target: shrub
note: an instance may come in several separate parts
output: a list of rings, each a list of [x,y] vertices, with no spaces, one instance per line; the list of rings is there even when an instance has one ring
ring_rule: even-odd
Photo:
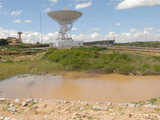
[[[143,72],[147,71],[150,67],[150,65],[148,64],[142,64],[140,67],[140,71]]]
[[[158,99],[154,98],[150,99],[149,102],[153,105],[157,103],[158,101]]]
[[[157,58],[150,56],[143,56],[134,54],[126,53],[122,53],[115,51],[114,51],[111,53],[106,54],[107,51],[106,50],[108,49],[96,47],[88,47],[90,48],[84,47],[79,47],[81,48],[63,49],[51,49],[45,54],[44,59],[46,59],[52,62],[55,62],[62,65],[65,69],[70,70],[80,70],[95,71],[109,73],[114,73],[112,72],[127,74],[133,73],[134,74],[142,74],[142,75],[155,72],[155,71],[158,72],[160,71],[159,61],[160,63],[159,58]]]
[[[156,73],[160,73],[160,64],[156,64],[153,66],[153,70],[154,69]]]
[[[160,61],[160,56],[153,56],[153,60],[154,59],[158,61]]]
[[[4,39],[0,39],[0,46],[3,46],[8,45],[8,41]]]

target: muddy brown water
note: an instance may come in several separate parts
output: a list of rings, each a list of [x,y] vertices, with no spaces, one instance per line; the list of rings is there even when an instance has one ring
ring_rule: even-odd
[[[7,79],[0,82],[0,97],[15,98],[42,98],[46,99],[51,98],[56,99],[73,100],[94,101],[101,101],[122,102],[130,102],[135,101],[146,100],[151,98],[160,97],[160,76],[148,76],[144,77],[130,76],[114,75],[96,76],[75,79],[65,78],[61,76],[43,75],[20,75],[22,76],[18,76]]]

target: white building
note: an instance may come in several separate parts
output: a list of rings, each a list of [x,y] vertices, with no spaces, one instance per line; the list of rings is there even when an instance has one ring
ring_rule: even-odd
[[[67,48],[74,47],[83,46],[83,41],[75,41],[71,39],[72,40],[57,40],[53,43],[52,43],[51,47],[56,48]]]

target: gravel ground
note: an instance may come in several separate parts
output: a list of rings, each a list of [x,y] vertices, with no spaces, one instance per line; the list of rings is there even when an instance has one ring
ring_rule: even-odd
[[[55,100],[51,99],[47,100],[41,99],[11,99],[0,98],[0,120],[160,120],[160,106],[157,104],[152,104],[148,102],[144,102],[134,103],[121,103],[101,102],[96,102],[96,103],[81,101],[73,101]]]

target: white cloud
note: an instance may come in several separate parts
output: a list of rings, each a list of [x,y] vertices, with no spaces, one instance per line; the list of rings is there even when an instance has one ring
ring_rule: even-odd
[[[0,33],[0,38],[7,38],[9,36],[14,36],[15,37],[17,33],[17,31],[13,30],[8,30],[1,27],[0,26],[0,31],[1,35]]]
[[[114,25],[119,27],[121,24],[119,23],[117,23]]]
[[[157,32],[160,32],[160,29],[158,29]]]
[[[92,34],[91,33],[91,38],[95,39],[96,38],[100,36],[100,34],[96,32]]]
[[[47,8],[43,11],[46,13],[50,12],[51,10],[51,8]]]
[[[124,0],[108,0],[106,5],[110,5],[109,6],[113,5],[114,6],[118,4]]]
[[[59,1],[57,0],[48,0],[53,3],[57,3]]]
[[[23,11],[21,10],[15,10],[11,11],[11,13],[12,16],[17,16],[21,15]]]
[[[76,0],[76,2],[85,2],[89,0],[87,0]]]
[[[24,22],[25,23],[32,23],[32,20],[26,19],[28,20],[24,20],[24,21],[20,19],[17,19],[12,22],[16,24]]]
[[[75,40],[80,40],[85,41],[90,40],[90,35],[84,34],[72,34],[72,38]]]
[[[128,31],[131,32],[136,32],[136,28],[132,28]]]
[[[32,23],[32,20],[24,20],[24,23]]]
[[[148,28],[144,28],[144,30],[149,31],[151,31],[155,29],[152,27],[146,27]]]
[[[121,33],[119,34],[113,31],[106,34],[102,34],[98,32],[94,32],[90,34],[72,34],[73,39],[76,40],[90,41],[105,40],[111,40],[116,39],[116,42],[124,43],[127,42],[144,41],[160,41],[160,34],[155,32],[154,34],[152,31],[146,31],[145,29],[143,30],[134,30],[134,32],[127,32]],[[57,38],[58,34],[58,32],[44,34],[42,35],[43,39],[43,41],[39,41],[41,40],[40,38],[41,34],[38,32],[28,31],[24,31],[22,36],[24,44],[25,43],[35,43],[39,42],[48,43],[54,42]],[[1,27],[0,28],[0,38],[5,38],[9,36],[16,37],[18,31],[14,30],[8,30]]]
[[[80,9],[92,6],[92,2],[89,2],[85,3],[81,3],[76,5],[75,7],[76,9]]]
[[[3,8],[3,5],[1,1],[0,2],[0,8]]]
[[[120,2],[116,8],[116,9],[120,10],[123,9],[127,9],[136,7],[145,6],[151,6],[160,5],[160,0],[122,0],[124,1]]]
[[[116,36],[117,36],[119,35],[115,33],[117,32],[112,32],[114,31],[110,32],[107,34],[106,34],[104,39],[110,40],[114,40]]]
[[[77,27],[73,27],[72,30],[73,31],[77,31],[79,29]]]
[[[97,27],[93,28],[89,31],[93,32],[97,32],[101,30],[101,28]]]
[[[19,19],[17,19],[12,22],[16,24],[19,23],[23,22]]]

